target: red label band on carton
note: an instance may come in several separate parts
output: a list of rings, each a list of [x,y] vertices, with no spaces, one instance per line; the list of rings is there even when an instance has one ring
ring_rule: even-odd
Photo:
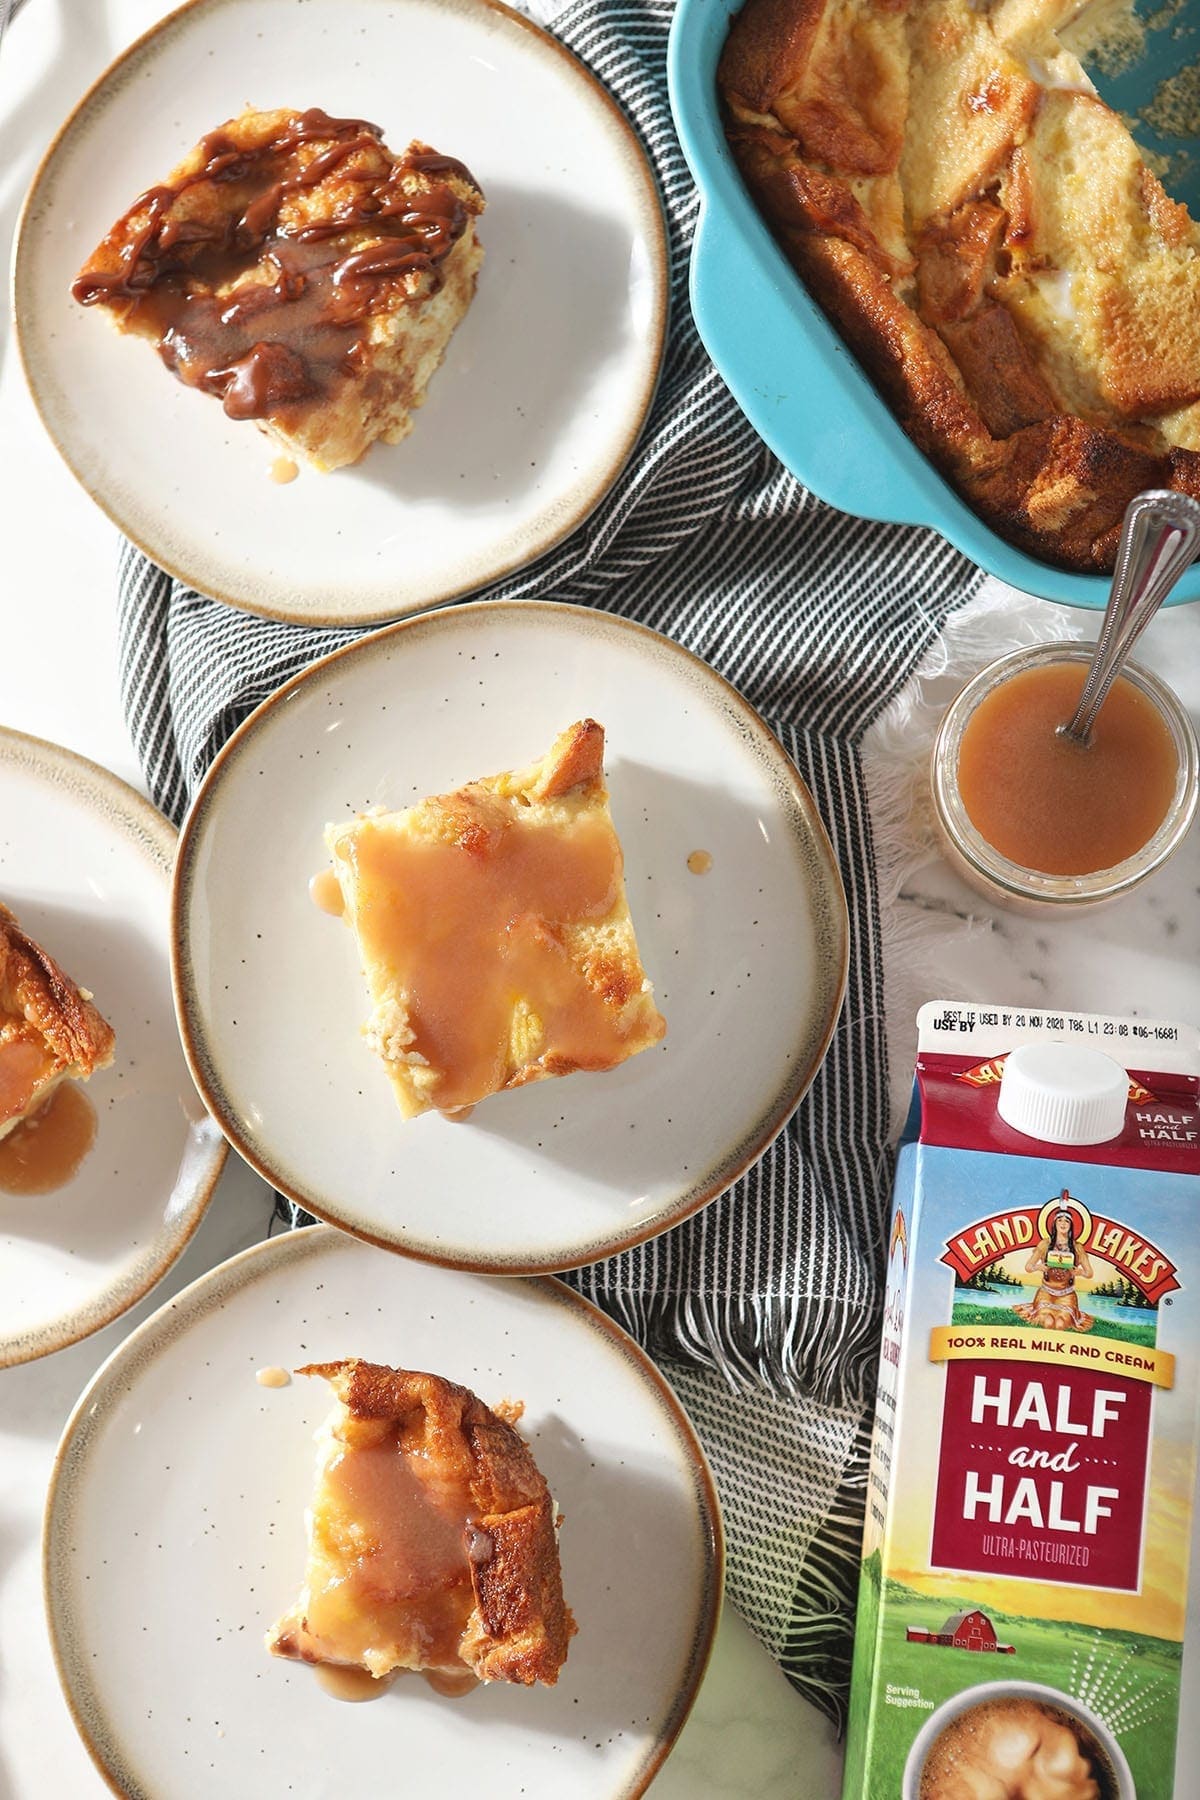
[[[996,1114],[996,1101],[1007,1055],[1001,1054],[980,1061],[976,1055],[923,1048],[918,1067],[923,1103],[923,1138],[947,1148],[998,1152],[1012,1156],[1041,1156],[1054,1149],[1009,1128]],[[1200,1154],[1200,1079],[1193,1072],[1128,1070],[1129,1094],[1124,1130],[1118,1138],[1106,1144],[1073,1146],[1071,1153],[1074,1162],[1107,1166],[1153,1168],[1194,1174]],[[1119,1060],[1136,1046],[1119,1038],[1099,1040],[1098,1047]],[[1095,1021],[1107,1027],[1113,1021]],[[1139,1039],[1137,1049],[1147,1048]]]
[[[1003,1369],[990,1361],[962,1360],[947,1367],[931,1558],[932,1567],[1136,1591],[1140,1570],[1153,1388],[1148,1384],[1090,1369],[1059,1370],[1039,1364]]]

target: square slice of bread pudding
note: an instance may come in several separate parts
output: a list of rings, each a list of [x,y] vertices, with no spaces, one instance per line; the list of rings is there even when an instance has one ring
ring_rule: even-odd
[[[267,1648],[276,1655],[382,1680],[400,1672],[422,1672],[443,1692],[464,1691],[481,1681],[555,1685],[576,1625],[563,1599],[555,1503],[528,1446],[510,1421],[521,1407],[489,1408],[472,1393],[443,1377],[352,1360],[307,1366],[297,1372],[326,1378],[338,1402],[319,1434],[317,1479],[307,1518],[309,1546],[303,1587],[297,1604],[268,1633]]]
[[[543,759],[526,769],[482,779],[406,810],[365,815],[326,832],[347,920],[356,932],[373,1005],[365,1036],[388,1070],[401,1111],[407,1118],[431,1109],[453,1114],[502,1089],[578,1070],[606,1070],[660,1041],[666,1029],[641,962],[624,887],[622,851],[610,815],[603,775],[604,728],[587,719],[564,731]]]
[[[399,157],[382,144],[380,127],[314,110],[246,111],[207,135],[162,184],[142,194],[112,228],[73,282],[74,298],[104,308],[119,330],[147,337],[179,380],[220,398],[231,419],[252,419],[283,449],[326,471],[357,461],[378,437],[394,443],[406,436],[450,338],[471,302],[482,254],[474,226],[486,203],[466,166],[416,141]]]
[[[0,1140],[40,1109],[64,1080],[85,1080],[113,1061],[114,1032],[95,1006],[87,990],[80,989],[45,950],[22,930],[12,912],[0,903]]]

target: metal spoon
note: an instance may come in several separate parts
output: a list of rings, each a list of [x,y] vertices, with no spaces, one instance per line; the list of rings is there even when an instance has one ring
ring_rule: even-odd
[[[1148,490],[1136,496],[1126,509],[1108,604],[1088,675],[1074,716],[1057,731],[1086,747],[1097,715],[1134,644],[1200,549],[1200,502],[1174,490]]]

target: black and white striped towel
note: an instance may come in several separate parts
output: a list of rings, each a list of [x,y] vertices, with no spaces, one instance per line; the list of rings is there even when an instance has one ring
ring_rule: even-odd
[[[811,785],[838,855],[851,913],[852,947],[847,1003],[828,1058],[796,1116],[756,1167],[703,1213],[655,1241],[570,1277],[660,1358],[691,1411],[714,1465],[727,1519],[730,1596],[801,1690],[836,1717],[843,1703],[865,1481],[863,1424],[877,1343],[882,1229],[890,1174],[884,1004],[871,833],[858,745],[864,731],[900,686],[950,608],[974,590],[980,576],[933,535],[853,520],[819,504],[766,451],[709,363],[689,316],[686,271],[698,200],[671,123],[664,69],[672,0],[575,0],[554,22],[558,34],[614,92],[639,130],[658,172],[671,236],[672,318],[662,382],[638,450],[607,499],[584,526],[540,562],[487,590],[489,597],[545,596],[605,608],[648,624],[704,656],[762,711]],[[126,547],[120,569],[122,687],[128,720],[155,800],[176,820],[226,736],[283,680],[356,634],[265,622],[197,595]]]

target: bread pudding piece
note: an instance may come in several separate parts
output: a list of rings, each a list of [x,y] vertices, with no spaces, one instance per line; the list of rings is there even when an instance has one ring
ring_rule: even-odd
[[[405,1118],[433,1108],[452,1114],[499,1090],[578,1070],[606,1070],[660,1041],[666,1029],[642,966],[624,889],[621,848],[611,820],[603,777],[604,729],[587,719],[564,731],[543,759],[527,769],[484,779],[401,812],[369,814],[325,832],[349,922],[355,928],[373,1003],[366,1039],[384,1062]]]
[[[0,1140],[40,1109],[55,1089],[65,1080],[86,1080],[97,1070],[107,1067],[113,1059],[115,1035],[91,999],[32,938],[22,931],[12,912],[0,903]]]
[[[362,1670],[379,1679],[399,1671],[424,1671],[437,1677],[554,1685],[576,1626],[562,1596],[555,1505],[527,1445],[511,1425],[467,1390],[435,1375],[397,1370],[353,1359],[302,1368],[299,1373],[326,1377],[339,1403],[320,1432],[316,1489],[307,1518],[309,1546],[304,1586],[296,1606],[268,1633],[267,1646],[277,1656]]]
[[[416,141],[398,158],[383,145],[378,126],[312,111],[247,111],[206,136],[161,185],[146,192],[119,219],[76,278],[72,293],[81,304],[103,306],[119,329],[147,337],[179,380],[219,397],[231,419],[252,419],[281,447],[325,471],[355,462],[378,437],[394,443],[406,436],[456,326],[470,305],[483,253],[474,232],[485,198],[464,165]]]
[[[1200,498],[1200,229],[1146,167],[1124,122],[1103,103],[1058,29],[1085,30],[1075,0],[749,0],[734,22],[718,69],[729,140],[744,177],[791,260],[883,391],[906,429],[988,523],[1023,548],[1061,566],[1088,571],[1111,569],[1125,507],[1145,487],[1173,487]]]

